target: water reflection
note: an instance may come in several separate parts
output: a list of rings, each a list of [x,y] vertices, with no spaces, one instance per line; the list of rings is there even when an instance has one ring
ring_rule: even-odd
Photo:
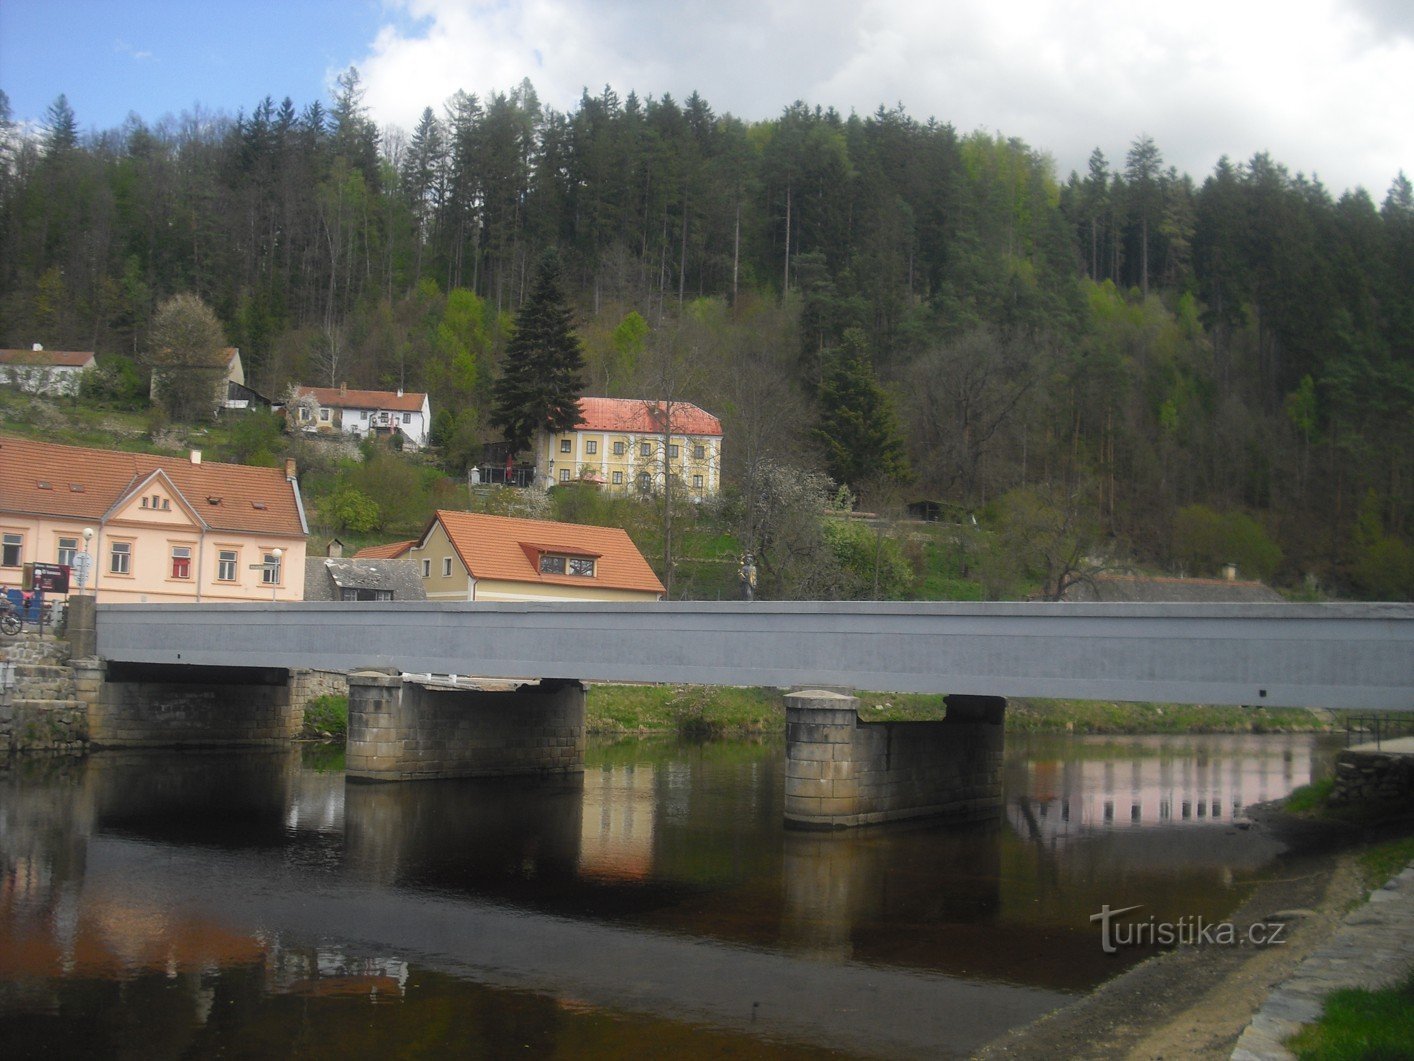
[[[687,747],[633,743],[592,748],[582,780],[346,785],[339,771],[303,764],[298,753],[101,753],[83,761],[17,761],[0,775],[0,1053],[303,1052],[292,1026],[319,1028],[320,1043],[396,1054],[428,1041],[443,1049],[587,1049],[811,1055],[818,1051],[934,1056],[964,1052],[1115,974],[1142,954],[1102,955],[1088,916],[1102,904],[1142,903],[1156,915],[1223,917],[1275,853],[1270,841],[1232,826],[1247,803],[1280,795],[1326,769],[1326,753],[1306,737],[1011,741],[1004,821],[958,829],[925,824],[831,835],[782,830],[782,748],[768,743]]]

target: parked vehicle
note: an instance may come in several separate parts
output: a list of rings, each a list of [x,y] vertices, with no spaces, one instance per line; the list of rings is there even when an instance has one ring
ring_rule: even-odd
[[[19,614],[13,605],[5,598],[0,598],[0,632],[9,636],[15,636],[21,631],[23,624]]]

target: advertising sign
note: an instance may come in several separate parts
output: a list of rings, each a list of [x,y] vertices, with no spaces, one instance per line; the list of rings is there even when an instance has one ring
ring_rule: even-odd
[[[25,564],[23,568],[23,586],[26,590],[50,593],[67,594],[69,589],[70,566],[64,565],[34,562]]]

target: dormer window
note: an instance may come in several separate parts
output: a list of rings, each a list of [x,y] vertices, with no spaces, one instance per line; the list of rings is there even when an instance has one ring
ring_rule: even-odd
[[[539,569],[541,574],[561,575],[593,578],[596,572],[596,562],[595,558],[570,556],[546,553],[539,557]]]

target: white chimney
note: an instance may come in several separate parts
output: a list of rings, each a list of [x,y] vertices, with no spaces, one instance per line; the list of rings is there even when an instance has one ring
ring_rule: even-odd
[[[193,448],[190,452],[190,461],[192,465],[200,465],[202,460],[202,450]]]

